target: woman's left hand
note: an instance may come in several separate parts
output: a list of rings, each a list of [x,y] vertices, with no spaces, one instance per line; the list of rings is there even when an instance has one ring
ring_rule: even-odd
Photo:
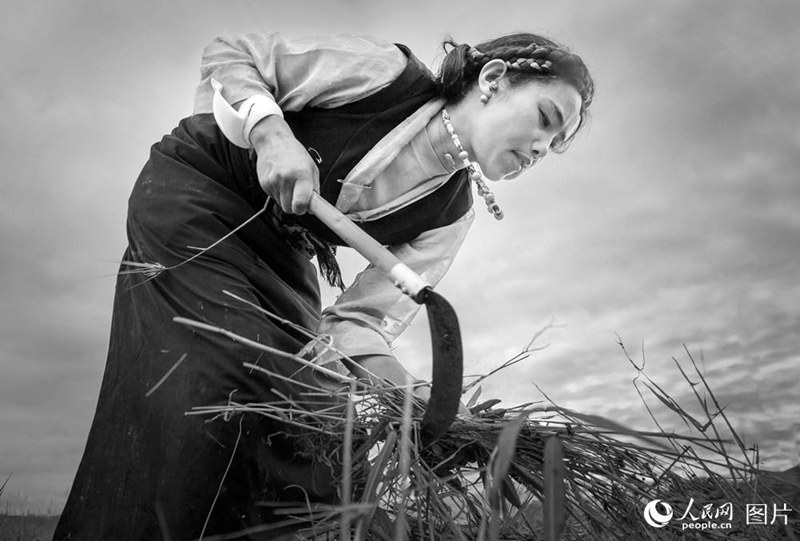
[[[406,384],[407,381],[415,381],[415,379],[395,357],[387,355],[365,355],[353,357],[356,366],[350,366],[350,370],[358,377],[374,380],[376,377],[387,380],[399,386]],[[427,402],[430,398],[431,385],[427,384],[419,384],[414,386],[414,394],[418,397]],[[460,401],[458,415],[472,416],[469,409]]]
[[[427,402],[430,398],[431,386],[430,384],[423,384],[415,387],[414,392],[415,394]],[[463,402],[459,401],[459,405],[458,416],[464,416],[471,417],[472,415],[470,411]]]

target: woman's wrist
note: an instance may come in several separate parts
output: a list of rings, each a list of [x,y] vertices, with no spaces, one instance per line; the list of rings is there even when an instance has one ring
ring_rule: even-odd
[[[254,125],[249,135],[249,140],[253,149],[262,145],[269,144],[279,139],[294,138],[293,132],[286,121],[281,117],[276,115],[272,115],[264,118]]]

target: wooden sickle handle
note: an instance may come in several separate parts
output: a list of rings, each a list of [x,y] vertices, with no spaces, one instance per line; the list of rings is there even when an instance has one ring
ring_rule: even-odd
[[[421,425],[422,444],[429,445],[443,435],[451,425],[458,412],[463,372],[463,355],[460,329],[457,317],[451,305],[442,296],[435,293],[421,277],[402,262],[387,249],[315,192],[310,200],[309,211],[377,268],[387,273],[396,286],[418,303],[426,305],[432,341],[432,386],[431,393]]]
[[[313,193],[309,206],[309,211],[351,247],[355,249],[374,266],[387,274],[395,285],[402,291],[417,302],[422,303],[422,291],[431,286],[408,266],[403,263],[386,248],[318,194]]]

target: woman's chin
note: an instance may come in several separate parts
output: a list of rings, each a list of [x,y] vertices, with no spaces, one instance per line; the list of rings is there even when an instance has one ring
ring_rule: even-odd
[[[511,167],[512,164],[503,162],[503,164],[495,167],[490,166],[482,170],[485,178],[490,181],[495,182],[506,180],[512,180],[518,177],[524,170],[518,163],[515,163],[516,167]]]
[[[507,160],[498,161],[487,163],[484,167],[481,163],[481,171],[486,181],[497,182],[504,180],[511,180],[519,176],[524,170],[517,162],[511,163]]]
[[[520,176],[522,174],[523,170],[524,169],[518,169],[518,170],[508,173],[503,176],[502,176],[500,180],[513,180]]]
[[[488,168],[482,170],[483,175],[486,180],[493,182],[497,182],[507,178],[509,173],[508,173],[506,168],[501,169],[499,168],[488,167]]]

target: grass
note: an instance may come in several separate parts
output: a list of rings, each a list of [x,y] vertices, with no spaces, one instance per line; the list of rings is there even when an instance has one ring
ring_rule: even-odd
[[[302,398],[308,402],[335,393],[345,406],[337,411],[307,409],[295,398],[272,403],[242,404],[231,402],[215,407],[198,408],[186,413],[205,416],[260,415],[285,421],[310,452],[341,467],[340,506],[301,503],[276,508],[276,514],[305,525],[305,539],[373,541],[444,540],[510,541],[515,540],[692,540],[711,539],[796,541],[800,536],[800,466],[784,472],[765,472],[758,469],[758,448],[745,446],[688,350],[686,363],[675,361],[678,374],[695,395],[694,415],[670,397],[621,348],[639,374],[634,382],[643,399],[649,394],[684,422],[684,433],[667,432],[648,408],[659,430],[648,432],[631,430],[608,418],[573,411],[553,403],[543,392],[541,401],[501,409],[497,400],[480,401],[480,381],[537,352],[532,342],[523,352],[468,385],[471,416],[459,417],[445,436],[425,447],[420,442],[420,424],[425,404],[412,393],[412,385],[370,384],[331,372],[298,357],[298,368],[319,370],[337,377],[338,388],[308,387]],[[58,517],[0,515],[0,541],[50,539]],[[745,510],[755,504],[785,510],[787,524],[748,525]],[[645,505],[656,500],[670,504],[674,516],[658,529],[644,520]],[[183,320],[198,330],[219,333],[263,351],[265,346],[245,341],[231,332]],[[279,377],[256,365],[248,364],[254,378]],[[203,538],[208,541],[240,538],[233,533]],[[664,503],[656,504],[656,518],[665,512]],[[249,531],[266,533],[269,524]]]
[[[17,514],[0,513],[0,541],[48,541],[52,539],[59,517],[48,515],[38,515],[29,513]],[[11,478],[10,474],[0,487],[0,496],[1,498]]]
[[[690,369],[677,363],[678,372],[694,393],[702,415],[694,415],[670,398],[639,366],[635,384],[642,395],[649,393],[682,419],[687,433],[632,431],[609,419],[565,409],[548,400],[500,409],[495,399],[479,403],[480,386],[474,391],[468,405],[474,415],[458,419],[444,437],[426,447],[420,443],[419,425],[425,405],[411,394],[411,386],[343,382],[338,390],[308,388],[304,398],[310,402],[324,394],[339,393],[348,413],[305,409],[298,399],[265,404],[229,404],[193,411],[200,415],[257,414],[286,421],[299,430],[306,447],[344,467],[341,482],[342,504],[335,507],[300,504],[280,511],[288,517],[306,521],[308,538],[403,541],[421,539],[450,540],[663,539],[723,539],[796,540],[800,531],[797,510],[800,505],[800,476],[796,470],[780,473],[758,471],[757,447],[745,448],[688,350]],[[786,506],[787,522],[757,526],[745,523],[747,505]],[[653,500],[670,503],[675,515],[662,528],[653,527],[644,521],[644,507]],[[531,344],[522,353],[502,365],[501,369],[526,359],[534,350]],[[730,521],[720,514],[728,503],[733,511]],[[249,364],[256,378],[265,369]],[[216,536],[212,541],[234,537]],[[240,338],[225,330],[234,341]]]
[[[58,520],[59,516],[54,516],[27,514],[16,515],[0,514],[0,541],[48,541],[52,539]]]

